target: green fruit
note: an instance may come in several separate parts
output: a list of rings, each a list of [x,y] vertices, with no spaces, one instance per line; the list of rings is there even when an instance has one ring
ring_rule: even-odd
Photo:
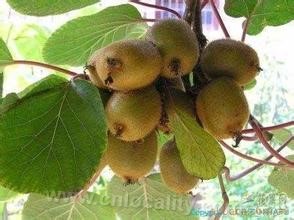
[[[161,115],[161,99],[159,94],[157,90],[152,86],[139,90],[131,91],[126,93],[118,92],[114,92],[114,93],[109,100],[106,106],[106,115],[109,131],[117,137],[125,141],[134,141],[143,138],[148,134],[155,129],[156,126],[159,122]]]
[[[253,80],[260,70],[259,58],[255,50],[249,46],[239,41],[228,39],[222,39],[211,42],[204,50],[202,54],[200,63],[203,71],[211,78],[216,78],[221,76],[225,76],[232,77],[238,84],[243,85],[248,83]]]
[[[157,153],[158,149],[157,142],[157,137],[155,132],[152,132],[149,136],[145,137],[141,142],[125,142],[114,137],[113,135],[109,134],[108,139],[108,146],[105,154],[106,158],[108,164],[115,174],[123,178],[128,182],[136,182],[140,178],[144,176],[150,172],[154,165],[157,158]]]
[[[195,33],[191,29],[188,23],[183,20],[175,19],[169,19],[165,20],[162,20],[154,24],[150,29],[146,35],[146,39],[154,43],[158,47],[163,58],[163,69],[161,73],[162,76],[168,78],[172,78],[184,75],[190,73],[195,65],[196,65],[199,57],[199,48],[197,39]]]
[[[239,135],[241,131],[244,126],[248,121],[250,113],[247,101],[242,89],[235,81],[230,78],[226,77],[222,77],[216,79],[212,81],[207,85],[200,91],[196,100],[196,106],[197,114],[205,130],[206,130],[218,139],[222,139],[231,138]]]
[[[86,69],[86,72],[90,79],[93,84],[99,88],[103,89],[107,89],[107,87],[103,82],[97,73],[95,67],[91,65],[88,65]]]
[[[167,186],[169,188],[173,191],[177,193],[184,193],[188,192],[195,187],[199,180],[198,178],[188,173],[184,167],[184,166],[181,160],[176,144],[174,140],[169,140],[162,148],[160,154],[159,162],[160,164],[161,176],[163,180],[163,181]]]
[[[124,40],[115,42],[95,52],[89,60],[89,65],[93,65],[100,78],[105,85],[111,89],[125,91],[132,90],[148,86],[158,77],[162,67],[162,59],[158,50],[152,43],[141,40]]]

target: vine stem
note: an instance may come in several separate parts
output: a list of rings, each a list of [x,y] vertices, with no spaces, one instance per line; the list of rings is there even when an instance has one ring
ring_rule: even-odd
[[[220,209],[217,213],[214,219],[217,220],[219,220],[222,215],[223,215],[229,204],[229,198],[228,196],[225,188],[223,179],[221,174],[218,175],[219,183],[221,190],[223,200],[223,204]]]
[[[294,121],[289,121],[291,122],[282,123],[278,125],[268,126],[270,127],[265,127],[259,128],[263,131],[269,131],[276,130],[291,126],[294,126]],[[240,133],[245,134],[254,133],[256,131],[253,129],[246,129],[244,130]]]
[[[172,9],[162,6],[152,4],[139,1],[140,0],[131,0],[128,2],[130,2],[141,5],[152,8],[154,8],[162,10],[169,12],[173,14],[179,18],[181,19],[181,15],[179,13]]]
[[[265,164],[259,163],[255,165],[247,169],[246,169],[238,174],[237,174],[231,177],[230,170],[228,167],[224,167],[223,171],[225,175],[227,181],[231,181],[230,182],[240,179],[245,176],[249,174],[254,171],[260,167],[264,165]],[[287,141],[278,148],[277,151],[278,152],[282,151],[294,138],[292,137],[290,137]],[[273,158],[273,155],[270,155],[263,160],[268,161]]]
[[[270,165],[273,166],[277,166],[281,167],[282,166],[286,166],[283,164],[275,163],[260,159],[255,158],[242,153],[238,151],[231,147],[223,141],[219,141],[220,144],[232,153],[244,159],[259,163],[264,164]]]
[[[230,35],[221,17],[215,4],[214,0],[209,0],[210,3],[212,7],[212,11],[213,10],[216,17],[219,23],[224,34],[226,38],[230,38]]]
[[[242,42],[245,42],[245,40],[248,28],[249,26],[250,18],[251,17],[247,18],[244,25],[242,34],[241,39]]]
[[[201,3],[201,9],[202,9],[208,4],[209,0],[203,0]]]
[[[75,76],[79,75],[78,73],[62,68],[48,64],[34,61],[18,60],[13,60],[15,61],[8,62],[2,65],[5,65],[3,66],[20,65],[28,65],[42,67],[48,69],[54,70],[59,72],[64,73],[71,76]]]
[[[252,127],[255,131],[257,136],[264,147],[275,157],[280,161],[285,164],[291,166],[289,167],[294,167],[294,162],[291,161],[287,159],[281,155],[268,143],[263,133],[256,120],[252,118],[249,122]]]

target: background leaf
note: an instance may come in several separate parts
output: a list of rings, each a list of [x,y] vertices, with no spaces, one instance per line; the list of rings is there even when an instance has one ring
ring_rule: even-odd
[[[87,193],[84,198],[79,201],[75,201],[71,198],[61,199],[54,199],[46,197],[36,194],[30,194],[29,198],[24,207],[22,219],[25,220],[40,220],[38,219],[46,220],[50,220],[54,219],[65,220],[72,219],[79,220],[86,219],[84,220],[100,219],[111,220],[115,220],[115,215],[112,207],[103,203],[103,198],[95,193]]]
[[[42,16],[51,15],[61,14],[72,10],[82,8],[89,5],[99,2],[99,0],[85,0],[81,1],[65,0],[60,1],[60,0],[25,0],[27,1],[19,0],[7,0],[8,4],[14,9],[19,12],[23,14],[38,16]]]
[[[14,39],[15,44],[17,48],[20,53],[25,59],[32,60],[41,60],[42,62],[42,50],[45,43],[49,36],[49,31],[42,27],[34,24],[30,24],[25,26],[19,31]]]
[[[256,85],[257,83],[256,79],[253,79],[253,80],[245,85],[244,86],[244,90],[249,90],[253,89]]]
[[[4,70],[4,66],[1,66],[1,63],[4,62],[4,63],[8,61],[11,61],[13,59],[11,54],[10,54],[9,50],[6,45],[2,38],[0,38],[0,98],[2,97],[3,91],[3,84],[4,76],[3,74]]]
[[[293,137],[293,129],[281,129],[277,130],[275,130],[271,131],[272,134],[273,132],[274,138],[278,143],[279,144],[281,145],[282,144],[290,138]],[[294,141],[293,140],[287,145],[290,149],[294,150]]]
[[[142,37],[146,30],[147,26],[145,23],[140,23],[142,18],[136,7],[126,4],[128,5],[121,5],[107,8],[93,15],[82,17],[69,21],[54,32],[47,42],[43,51],[44,60],[53,64],[77,66],[85,65],[91,54],[98,49],[118,40]]]
[[[293,169],[289,169],[283,168],[279,167],[281,168],[274,168],[272,172],[268,178],[268,181],[269,183],[280,191],[286,193],[288,197],[294,199],[294,189],[293,185],[294,181],[294,171]],[[287,156],[286,158],[292,161],[294,161],[294,155],[289,155],[291,156]]]
[[[42,194],[46,194],[60,191],[63,192],[76,192],[80,190],[91,177],[94,173],[100,160],[101,155],[106,145],[106,126],[103,105],[97,88],[88,82],[83,80],[76,80],[73,82],[64,82],[64,78],[60,78],[60,84],[49,80],[53,78],[48,77],[32,89],[22,97],[0,114],[0,181],[2,185],[15,191],[26,193],[29,192],[37,192]]]
[[[226,0],[225,5],[225,11],[227,15],[234,17],[243,17],[250,18],[250,22],[249,24],[247,33],[250,34],[255,35],[259,33],[267,26],[276,26],[285,24],[289,22],[294,19],[294,0]]]
[[[16,192],[14,192],[1,186],[0,187],[0,202],[4,202],[14,198],[20,194]]]
[[[198,219],[197,217],[191,215],[192,203],[192,197],[188,195],[179,195],[168,190],[162,182],[159,174],[153,174],[143,180],[140,183],[125,185],[118,176],[114,176],[108,186],[108,194],[110,202],[114,205],[115,210],[120,219],[125,220],[131,219],[136,220],[146,219],[147,220],[163,220],[167,219],[174,220],[193,220]]]
[[[189,173],[202,179],[211,179],[217,176],[222,168],[224,167],[225,161],[225,156],[223,151],[218,142],[197,123],[193,110],[193,105],[188,96],[183,93],[173,91],[170,94],[168,117],[169,117],[172,129],[175,136],[177,146],[184,166]]]

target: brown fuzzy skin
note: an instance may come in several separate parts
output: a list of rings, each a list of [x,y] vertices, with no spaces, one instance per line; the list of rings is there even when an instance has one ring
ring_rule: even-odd
[[[255,50],[242,42],[229,39],[222,39],[220,40],[212,41],[204,50],[202,54],[200,63],[202,70],[206,73],[208,77],[213,78],[217,78],[221,76],[226,76],[231,77],[240,85],[244,85],[248,83],[254,79],[260,70],[259,58]]]
[[[196,100],[196,108],[197,114],[205,130],[212,134],[215,138],[220,139],[224,139],[231,138],[238,135],[248,121],[250,113],[247,101],[243,91],[239,85],[235,81],[228,77],[222,77],[213,80],[200,91],[198,96]]]
[[[96,71],[95,67],[91,65],[87,66],[86,71],[86,72],[90,79],[93,84],[97,87],[103,89],[107,89],[107,87],[103,82]]]
[[[103,84],[112,89],[122,91],[128,91],[148,86],[157,78],[160,73],[162,66],[162,59],[158,49],[150,42],[142,40],[121,40],[113,43],[95,52],[90,59],[88,63],[94,66]]]
[[[116,92],[112,95],[107,104],[105,109],[108,126],[111,133],[115,135],[119,138],[125,141],[134,141],[143,138],[155,129],[160,120],[162,107],[161,106],[161,99],[159,94],[157,90],[152,86],[139,90],[131,91],[127,93]]]
[[[137,180],[150,172],[156,162],[158,149],[156,132],[152,132],[149,136],[145,137],[141,142],[125,142],[114,137],[113,135],[109,134],[108,139],[108,146],[106,150],[105,156],[108,164],[115,174],[123,178],[128,183],[132,183],[137,181]]]
[[[163,68],[161,74],[164,77],[169,78],[173,78],[177,77],[182,76],[191,72],[194,67],[197,63],[199,56],[199,47],[197,38],[195,34],[191,29],[187,22],[183,20],[175,19],[167,19],[155,23],[149,30],[146,35],[146,39],[154,43],[158,47],[161,54],[163,58]]]
[[[159,162],[160,164],[161,176],[164,182],[170,190],[180,194],[189,192],[192,188],[193,189],[198,182],[199,180],[198,178],[188,173],[184,167],[180,157],[179,152],[175,143],[174,140],[169,140],[162,148],[160,154]]]

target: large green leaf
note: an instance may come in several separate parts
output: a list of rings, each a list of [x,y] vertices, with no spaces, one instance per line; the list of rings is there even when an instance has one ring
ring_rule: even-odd
[[[99,0],[84,0],[80,1],[66,0],[61,0],[63,1],[57,0],[25,0],[27,1],[19,0],[7,0],[8,3],[12,8],[21,13],[30,15],[39,16],[53,15],[60,14],[76,9],[82,8],[89,5],[99,2]]]
[[[75,201],[73,198],[59,199],[54,199],[46,197],[36,194],[30,194],[29,198],[24,207],[22,219],[25,220],[40,220],[38,219],[47,220],[57,219],[60,220],[67,220],[71,219],[76,220],[96,220],[100,219],[107,220],[115,220],[115,214],[112,207],[103,203],[103,196],[100,196],[94,193],[87,193],[83,199]]]
[[[277,130],[271,131],[272,132],[274,136],[274,140],[275,140],[280,144],[282,144],[290,138],[293,137],[293,131],[294,129],[281,129]],[[293,150],[294,150],[294,141],[292,140],[287,146]]]
[[[140,38],[145,32],[147,27],[145,23],[140,22],[142,19],[140,14],[137,9],[133,6],[127,4],[107,8],[93,15],[82,17],[72,20],[65,24],[57,30],[52,35],[48,40],[43,51],[44,58],[47,62],[55,64],[78,66],[85,65],[91,54],[96,50],[107,45],[114,41],[130,38]]]
[[[250,18],[250,20],[247,33],[255,35],[259,33],[267,26],[276,26],[285,24],[289,22],[294,19],[294,0],[226,0],[225,5],[225,12],[229,15],[233,17],[243,17]]]
[[[286,193],[288,197],[294,199],[294,189],[293,185],[294,181],[294,170],[289,168],[288,169],[280,167],[275,167],[272,172],[268,178],[268,181],[269,183],[280,191]],[[287,156],[286,158],[292,161],[294,161],[294,155],[289,155],[291,156]]]
[[[114,206],[116,213],[121,220],[161,220],[169,219],[170,220],[192,220],[199,219],[195,216],[192,216],[191,212],[192,210],[192,197],[188,195],[181,195],[174,193],[167,189],[165,185],[161,181],[159,174],[154,174],[135,184],[127,185],[118,177],[114,176],[108,186],[108,202]]]
[[[178,147],[183,164],[189,173],[203,179],[211,179],[217,176],[225,164],[225,156],[223,151],[218,142],[198,124],[195,118],[193,110],[193,105],[188,96],[183,93],[171,91],[169,99],[168,110],[168,116],[170,120],[172,129],[175,136],[177,147]]]
[[[12,190],[25,193],[30,192],[34,192],[45,194],[61,191],[62,192],[76,192],[80,190],[91,177],[94,173],[100,160],[103,151],[106,145],[106,140],[107,132],[103,106],[98,90],[88,82],[83,80],[76,80],[72,82],[64,82],[64,78],[60,78],[58,83],[56,77],[48,77],[35,85],[25,92],[20,94],[21,99],[13,99],[9,103],[4,111],[0,113],[0,181],[2,185]]]
[[[2,97],[3,89],[3,82],[4,78],[3,76],[4,66],[1,66],[1,64],[6,63],[12,60],[13,59],[11,54],[10,54],[9,50],[6,45],[2,38],[0,38],[0,98]]]
[[[34,24],[30,24],[25,26],[17,33],[15,39],[14,37],[15,46],[16,44],[18,50],[22,56],[26,59],[33,60],[42,60],[42,50],[45,44],[45,43],[49,36],[49,31],[46,29],[40,26]]]

